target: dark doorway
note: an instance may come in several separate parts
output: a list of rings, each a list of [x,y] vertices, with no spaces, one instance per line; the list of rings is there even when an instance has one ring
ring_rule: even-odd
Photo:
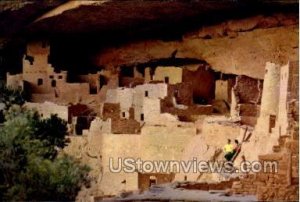
[[[132,67],[121,67],[121,77],[134,77],[134,68]]]
[[[90,85],[90,94],[97,94],[97,87],[91,87]]]
[[[169,84],[169,77],[165,77],[165,79],[164,77],[165,83]]]
[[[144,121],[144,114],[141,114],[140,117],[141,121]]]
[[[105,76],[101,75],[100,76],[99,80],[100,78],[100,89],[105,85],[107,85],[107,80]]]
[[[151,185],[156,185],[157,184],[157,180],[155,176],[150,176],[149,183],[149,187],[153,186]]]
[[[37,83],[39,86],[43,84],[43,79],[39,78]]]
[[[56,87],[56,80],[52,80],[51,82],[51,86],[54,87]]]

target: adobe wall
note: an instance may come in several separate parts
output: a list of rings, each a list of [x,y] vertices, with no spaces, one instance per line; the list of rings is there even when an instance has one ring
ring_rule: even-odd
[[[290,87],[291,83],[288,82],[291,81],[293,74],[291,74],[292,70],[292,69],[289,64],[286,65],[282,66],[280,70],[280,86],[279,99],[277,124],[279,135],[288,133],[287,132],[288,126],[288,114],[287,103],[290,97],[289,95],[291,91]]]
[[[119,88],[115,89],[109,89],[107,92],[105,103],[120,103],[120,117],[125,118],[129,118],[129,110],[132,105],[133,101],[133,96],[134,90],[130,88]],[[125,113],[125,117],[122,116],[123,111]]]
[[[129,134],[138,134],[140,131],[140,124],[138,121],[134,120],[134,114],[132,112],[132,108],[128,109],[128,114],[129,114],[127,118],[123,117],[121,117],[121,113],[120,104],[118,103],[104,103],[102,112],[102,116],[105,122],[106,121],[111,118],[111,133],[116,134],[120,134],[124,133]]]
[[[39,113],[42,118],[50,118],[53,113],[53,115],[55,114],[62,119],[66,121],[68,121],[68,106],[64,106],[58,105],[54,103],[49,102],[39,103],[33,103],[27,102],[23,105],[27,108],[30,109],[35,109]]]
[[[50,53],[50,45],[40,41],[34,41],[36,42],[31,42],[27,44],[26,54],[23,59],[23,74],[40,73],[46,74],[48,73],[52,73],[54,72],[54,68],[48,63],[48,57]],[[28,60],[28,56],[32,58]]]
[[[191,105],[193,102],[193,95],[192,84],[189,82],[183,82],[185,83],[181,83],[173,85],[168,85],[168,97],[170,102],[172,102],[171,98],[174,96],[176,100],[177,104],[187,105]]]
[[[110,172],[109,167],[109,158],[112,158],[114,162],[115,167],[116,165],[118,157],[122,158],[126,157],[135,158],[140,157],[140,143],[141,135],[133,135],[119,134],[121,135],[107,134],[108,135],[103,134],[101,144],[97,146],[101,149],[102,160],[103,174],[99,186],[103,192],[107,195],[115,195],[122,190],[138,190],[138,173],[127,173],[123,172],[119,173],[114,173]],[[126,184],[121,182],[126,180]]]
[[[258,104],[261,102],[262,82],[262,81],[258,79],[254,79],[246,76],[241,75],[240,77],[240,75],[236,77],[235,85],[234,87],[236,95],[239,97],[239,103],[245,103]]]
[[[174,179],[174,174],[156,173],[139,173],[138,178],[138,185],[141,191],[143,191],[147,190],[150,186],[150,179],[155,180],[156,182],[156,184],[163,184],[172,182]]]
[[[261,155],[272,153],[273,146],[278,142],[278,138],[287,134],[287,129],[290,122],[286,117],[289,117],[289,113],[288,109],[289,101],[286,96],[293,92],[289,89],[295,81],[291,81],[291,77],[297,76],[298,74],[291,74],[294,76],[288,77],[290,76],[284,77],[284,75],[288,75],[288,72],[293,72],[292,68],[288,64],[280,68],[279,66],[271,63],[267,63],[266,68],[267,70],[264,82],[264,86],[262,94],[262,99],[259,116],[258,120],[251,137],[250,142],[243,143],[243,148],[240,155],[244,155],[247,160],[251,161],[258,160],[258,156]],[[272,124],[272,128],[270,128],[270,121],[271,123],[270,115],[274,115],[276,117]],[[235,162],[241,162],[241,158],[239,156]],[[253,148],[258,148],[254,150]]]
[[[89,83],[90,87],[91,88],[96,90],[96,94],[100,89],[100,72],[95,73],[97,74],[92,74],[90,73],[86,75],[78,75],[79,81],[81,83]]]
[[[96,117],[91,123],[89,130],[90,133],[94,135],[96,134],[97,135],[104,134],[108,134],[112,133],[112,123],[110,118],[109,118],[106,120],[104,120],[98,117]]]
[[[181,67],[162,67],[158,66],[155,70],[155,72],[153,76],[153,80],[161,81],[165,81],[165,78],[168,77],[169,79],[169,84],[174,84],[183,82],[182,81],[182,76],[183,72]]]
[[[196,158],[198,162],[203,161],[207,162],[210,161],[223,161],[224,159],[223,146],[227,143],[227,139],[231,139],[232,141],[235,139],[239,139],[239,135],[243,133],[243,129],[237,125],[228,123],[227,119],[222,116],[217,116],[213,117],[205,117],[203,121],[202,120],[201,133],[193,137],[188,141],[187,145],[184,149],[180,160],[187,161],[193,161],[194,158]],[[220,180],[219,175],[211,173],[202,174],[198,172],[194,174],[192,169],[189,173],[177,173],[175,176],[175,180],[180,181],[186,180],[190,181],[211,182],[219,182]],[[218,152],[219,149],[222,152]]]
[[[215,100],[223,100],[227,102],[229,101],[229,85],[227,80],[216,80],[215,87]]]
[[[6,75],[6,86],[11,88],[16,89],[20,88],[22,89],[24,88],[23,81],[23,76],[22,74],[10,75],[8,72]]]
[[[193,90],[194,102],[200,99],[204,99],[205,102],[211,102],[215,95],[214,96],[215,88],[215,79],[214,72],[207,66],[202,65],[195,71],[193,71],[186,69],[183,70],[183,76],[182,81],[184,82],[188,82],[192,84],[192,88],[191,89]]]
[[[270,117],[271,115],[276,116],[278,111],[279,96],[280,74],[280,66],[273,63],[266,62],[266,72],[263,87],[262,97],[261,102],[261,106],[260,115],[255,129],[259,132],[264,134],[268,134],[270,131]]]

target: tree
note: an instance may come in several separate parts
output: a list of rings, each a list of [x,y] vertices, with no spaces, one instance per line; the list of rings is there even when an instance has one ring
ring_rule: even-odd
[[[4,85],[0,85],[0,103],[2,103],[5,105],[5,109],[7,110],[13,105],[20,105],[20,106],[24,104],[25,100],[25,92],[21,89],[14,89],[7,87]]]
[[[87,181],[88,167],[82,165],[69,156],[65,156],[57,157],[58,152],[57,148],[63,148],[65,145],[65,136],[67,133],[66,123],[56,116],[51,116],[49,119],[41,120],[39,116],[35,111],[24,109],[20,107],[14,106],[9,108],[6,114],[6,120],[3,127],[0,130],[0,200],[74,200],[79,188]]]
[[[78,192],[83,185],[89,181],[86,180],[89,169],[87,166],[83,166],[72,158],[64,155],[64,156],[56,158],[54,161],[37,157],[30,159],[25,171],[20,174],[17,179],[18,183],[9,189],[6,196],[10,199],[19,201],[22,200],[35,200],[40,201],[44,200],[57,201],[70,201],[74,200]]]

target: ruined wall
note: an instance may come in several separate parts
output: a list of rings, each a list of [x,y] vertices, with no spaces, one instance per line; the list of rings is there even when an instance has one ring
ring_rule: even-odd
[[[100,72],[95,73],[97,74],[92,74],[90,73],[86,75],[78,75],[79,82],[82,83],[89,83],[90,89],[93,89],[94,92],[92,93],[97,93],[100,89]]]
[[[281,68],[275,64],[269,63],[266,67],[267,71],[264,83],[263,95],[261,104],[261,108],[258,120],[253,132],[251,136],[250,142],[243,142],[243,148],[240,155],[244,155],[248,161],[258,160],[258,156],[267,154],[272,153],[274,144],[276,145],[280,136],[284,136],[288,134],[283,132],[284,130],[279,127],[280,125],[285,126],[292,124],[290,120],[285,119],[285,117],[291,117],[295,116],[298,112],[291,113],[292,110],[290,106],[297,103],[297,100],[293,99],[287,99],[285,103],[280,103],[281,98],[279,98],[280,93],[282,96],[286,91],[288,95],[289,94],[293,94],[290,87],[299,79],[295,79],[291,80],[292,77],[297,78],[299,74],[295,70],[299,69],[295,66],[286,65]],[[284,75],[287,71],[291,72],[290,77],[286,77],[288,85],[279,86],[280,82],[280,75]],[[239,156],[236,160],[237,164],[241,162],[241,158]],[[270,115],[273,115],[277,117],[273,120],[270,119]],[[282,106],[288,110],[279,110]],[[254,152],[253,148],[257,148]],[[293,114],[293,116],[289,116]],[[281,73],[280,68],[282,71]]]
[[[280,77],[280,66],[273,63],[266,63],[266,72],[263,87],[262,98],[261,105],[260,116],[258,120],[258,124],[256,126],[256,130],[264,134],[266,134],[270,132],[270,119],[272,115],[276,117],[278,110],[279,91]]]
[[[215,87],[215,100],[223,100],[227,102],[229,101],[229,85],[227,80],[216,80]]]
[[[182,81],[182,68],[178,67],[162,67],[158,66],[155,70],[155,72],[153,76],[153,80],[162,81],[166,82],[164,83],[174,84],[181,83]]]
[[[150,186],[151,181],[154,182],[159,185],[159,184],[163,184],[172,182],[174,178],[174,174],[155,173],[139,173],[138,178],[138,185],[141,191],[143,191],[147,190]]]
[[[215,78],[214,73],[208,66],[202,65],[195,71],[193,71],[186,69],[183,70],[183,82],[187,82],[192,84],[193,96],[193,102],[196,103],[201,104],[210,103],[214,97],[215,85]]]
[[[106,121],[111,118],[111,133],[116,134],[138,134],[140,131],[140,124],[138,121],[134,120],[134,115],[132,115],[132,111],[130,114],[129,112],[133,110],[128,110],[129,115],[128,118],[122,117],[120,117],[121,112],[120,105],[118,102],[117,104],[111,103],[104,103],[102,112],[102,116],[105,122]]]
[[[280,200],[289,201],[293,201],[298,200],[299,196],[299,171],[298,167],[299,163],[299,133],[298,128],[294,128],[290,131],[289,136],[283,136],[278,139],[279,144],[273,146],[273,152],[268,154],[258,156],[260,162],[273,161],[277,162],[278,167],[277,173],[269,169],[264,172],[253,173],[245,175],[244,178],[237,182],[234,182],[232,189],[234,193],[243,194],[256,194],[258,200],[269,201]]]
[[[125,118],[129,118],[129,110],[132,105],[133,101],[133,96],[134,90],[129,88],[119,88],[115,89],[110,89],[107,91],[106,100],[105,102],[108,103],[120,103],[120,117]],[[125,116],[123,116],[124,114],[122,113],[125,113]]]
[[[193,161],[195,157],[197,161],[223,161],[223,147],[226,143],[228,138],[232,140],[239,139],[239,136],[243,133],[243,129],[237,125],[228,122],[226,118],[222,116],[216,116],[214,117],[205,117],[201,125],[201,134],[197,135],[190,139],[187,145],[184,149],[181,158],[182,161]],[[181,181],[186,180],[190,181],[211,182],[219,182],[220,178],[218,174],[208,173],[205,174],[197,172],[196,173],[191,170],[187,173],[180,172],[175,175],[175,180]]]
[[[237,76],[235,80],[235,82],[234,89],[236,94],[239,98],[239,103],[247,103],[258,104],[261,102],[262,82],[261,80],[255,79],[245,76],[241,75],[243,76]]]
[[[68,121],[68,114],[69,116],[68,106],[64,106],[58,105],[54,103],[49,102],[39,103],[33,103],[27,102],[23,105],[27,108],[30,109],[34,109],[39,113],[42,118],[50,118],[53,113],[53,115],[55,114],[62,119],[66,121]]]
[[[16,89],[20,88],[22,89],[24,88],[23,79],[23,75],[21,74],[11,75],[8,73],[7,72],[6,79],[6,86],[11,88]]]
[[[168,85],[168,97],[169,102],[172,102],[171,98],[174,96],[176,100],[177,104],[188,105],[192,105],[193,101],[193,95],[192,84],[188,82],[183,82],[185,83],[181,83],[173,85]]]

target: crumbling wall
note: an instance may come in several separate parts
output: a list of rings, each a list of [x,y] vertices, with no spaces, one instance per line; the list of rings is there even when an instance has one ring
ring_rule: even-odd
[[[205,65],[201,65],[196,71],[193,71],[186,69],[183,70],[183,77],[182,81],[191,83],[193,92],[193,102],[199,104],[206,104],[211,102],[214,97],[215,87],[215,78],[214,73],[209,67]]]
[[[236,95],[239,97],[239,103],[244,103],[259,104],[261,100],[262,85],[260,84],[261,80],[255,79],[245,76],[241,75],[243,76],[237,76],[236,79],[235,83],[236,83],[234,87]]]
[[[120,117],[121,111],[119,102],[118,104],[110,103],[104,103],[102,114],[103,119],[106,120],[111,119],[111,133],[116,134],[138,134],[140,131],[140,123],[137,121],[133,119],[133,115],[130,116],[130,108],[128,111],[129,115],[127,120],[127,118],[125,119]]]
[[[133,103],[133,96],[134,90],[130,88],[118,88],[116,89],[110,89],[107,91],[106,100],[105,102],[110,103],[120,103],[120,117],[129,119],[129,110]]]
[[[228,91],[229,87],[229,84],[227,80],[216,80],[215,87],[215,100],[223,100],[227,102],[229,101],[229,89]]]
[[[182,68],[180,67],[160,67],[160,66],[155,69],[155,72],[153,76],[153,80],[162,81],[166,82],[164,83],[172,84],[181,83],[182,81]]]
[[[22,89],[24,88],[23,79],[23,75],[21,74],[12,75],[8,73],[7,72],[6,79],[6,86],[12,88],[12,89],[16,89],[20,88]]]
[[[58,105],[54,103],[49,102],[39,103],[33,103],[27,102],[23,105],[27,108],[30,109],[34,109],[39,113],[42,118],[50,118],[52,114],[53,115],[56,114],[57,116],[66,121],[68,121],[69,116],[68,118],[69,113],[68,106],[64,106]]]
[[[255,128],[255,129],[261,133],[266,134],[270,133],[270,128],[272,128],[270,119],[271,119],[271,116],[276,116],[278,111],[279,92],[280,76],[280,66],[273,63],[266,63],[266,72],[263,87],[261,106],[260,115],[257,122],[258,123]]]
[[[198,162],[203,161],[207,162],[212,161],[223,161],[223,146],[227,143],[227,139],[231,139],[232,141],[235,139],[239,139],[239,136],[245,131],[238,125],[230,123],[224,116],[216,116],[214,117],[208,117],[204,118],[201,129],[201,134],[197,135],[190,139],[187,145],[184,149],[181,158],[182,161],[193,161],[195,158]],[[204,173],[194,172],[191,170],[187,173],[182,172],[175,175],[175,180],[181,181],[186,180],[190,181],[213,182],[219,182],[220,180],[219,174],[209,173]]]
[[[175,97],[177,104],[188,105],[192,105],[193,101],[193,95],[192,84],[189,82],[183,82],[185,83],[181,83],[173,85],[168,85],[168,98],[170,98]],[[171,101],[173,100],[169,99],[170,102],[173,102]]]
[[[139,173],[138,176],[138,186],[141,191],[143,191],[147,190],[150,186],[151,182],[154,182],[154,184],[163,184],[172,182],[174,178],[174,173],[166,174],[168,173]]]

